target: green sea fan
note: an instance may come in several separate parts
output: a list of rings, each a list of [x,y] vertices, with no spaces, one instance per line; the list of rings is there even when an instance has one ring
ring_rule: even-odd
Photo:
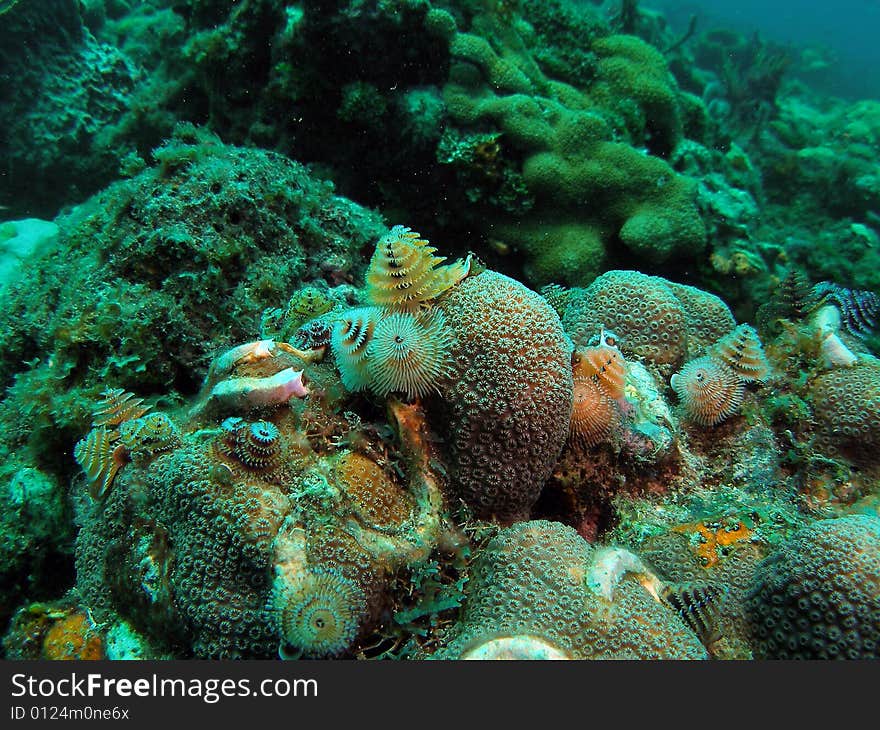
[[[393,313],[382,318],[376,326],[372,339],[367,348],[367,371],[369,375],[369,387],[380,396],[385,396],[392,392],[402,392],[411,397],[422,397],[437,387],[438,381],[448,373],[453,336],[441,311],[426,314]]]

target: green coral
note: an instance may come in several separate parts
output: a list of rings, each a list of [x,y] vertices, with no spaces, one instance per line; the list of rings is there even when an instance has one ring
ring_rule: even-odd
[[[699,252],[705,243],[705,227],[694,202],[696,187],[690,180],[677,174],[664,160],[636,149],[643,144],[652,152],[667,155],[682,137],[680,95],[658,51],[638,39],[614,35],[593,43],[601,57],[598,80],[585,90],[546,77],[514,31],[507,31],[494,46],[484,37],[459,32],[450,46],[454,60],[444,94],[450,117],[461,126],[499,129],[511,159],[521,158],[523,182],[536,203],[526,221],[491,220],[492,234],[524,253],[530,277],[537,284],[560,278],[566,283],[584,283],[600,272],[617,241],[641,259],[655,263]],[[559,252],[558,247],[573,245],[578,254]],[[539,224],[544,236],[534,236]]]

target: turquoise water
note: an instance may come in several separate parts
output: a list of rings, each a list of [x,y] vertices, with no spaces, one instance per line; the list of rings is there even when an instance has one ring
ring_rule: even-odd
[[[654,659],[875,658],[880,654],[880,164],[880,92],[876,45],[878,3],[645,2],[542,0],[182,0],[9,0],[0,3],[0,613],[4,658]]]
[[[852,98],[876,98],[880,93],[880,79],[875,30],[880,24],[880,4],[869,0],[852,0],[834,3],[807,3],[791,0],[769,4],[755,0],[733,3],[714,1],[694,3],[683,0],[656,0],[655,7],[669,14],[670,22],[683,28],[693,14],[698,16],[702,27],[730,27],[747,34],[756,32],[770,40],[800,48],[810,48],[822,51],[834,59],[834,64],[812,71],[813,80],[825,93]]]

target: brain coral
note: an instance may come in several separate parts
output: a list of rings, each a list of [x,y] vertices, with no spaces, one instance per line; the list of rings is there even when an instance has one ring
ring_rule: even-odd
[[[735,321],[729,309],[718,297],[690,286],[677,284],[662,278],[631,271],[613,270],[597,278],[586,289],[572,289],[562,319],[566,331],[578,346],[587,346],[591,338],[603,328],[613,330],[620,338],[619,346],[624,354],[631,353],[643,360],[649,360],[658,365],[678,366],[686,359],[696,356],[735,327]]]
[[[788,542],[759,565],[749,596],[748,607],[753,633],[754,650],[757,657],[814,659],[835,658],[863,659],[880,657],[880,522],[877,518],[860,515],[822,521],[801,529]]]
[[[694,659],[705,658],[706,653],[696,636],[684,625],[674,611],[656,600],[635,580],[625,577],[614,587],[613,600],[607,600],[586,588],[586,580],[595,550],[571,528],[558,523],[540,520],[519,523],[504,529],[485,547],[471,566],[467,597],[459,624],[455,628],[451,640],[437,656],[458,657],[493,639],[524,635],[537,637],[546,645],[572,658],[663,658]]]
[[[809,398],[817,425],[817,441],[820,448],[831,453],[839,453],[861,465],[877,464],[877,454],[880,447],[880,366],[872,363],[866,363],[855,367],[834,369],[817,377],[810,385]]]
[[[510,278],[491,271],[468,277],[437,303],[457,341],[451,350],[449,378],[440,384],[441,396],[431,401],[428,408],[430,423],[437,432],[449,436],[445,449],[453,491],[462,497],[479,516],[513,520],[527,516],[566,441],[572,408],[572,379],[569,348],[556,312],[540,296]]]

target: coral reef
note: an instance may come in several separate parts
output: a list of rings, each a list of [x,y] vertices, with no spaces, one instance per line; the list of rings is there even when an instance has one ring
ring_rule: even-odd
[[[84,25],[79,4],[73,0],[52,0],[43,4],[18,3],[4,14],[0,42],[0,64],[4,69],[0,92],[4,102],[0,110],[4,133],[0,148],[3,159],[12,160],[0,184],[0,195],[18,208],[53,217],[60,205],[94,193],[116,177],[120,159],[116,138],[112,132],[135,107],[135,87],[144,81],[144,72],[121,49],[111,44],[99,42]]]
[[[691,26],[676,35],[664,15],[634,2],[572,3],[562,0],[333,0],[150,3],[0,2],[0,112],[7,131],[0,144],[0,299],[0,620],[8,626],[1,651],[9,658],[488,659],[874,657],[876,652],[880,319],[880,104],[827,97],[808,81],[807,55],[728,30]]]
[[[228,417],[216,427],[218,415],[196,411],[158,447],[155,438],[132,445],[133,460],[122,475],[122,484],[99,501],[85,507],[84,524],[77,541],[78,591],[97,616],[119,616],[150,637],[159,650],[178,655],[212,657],[331,656],[352,654],[357,642],[374,632],[389,598],[385,591],[396,572],[415,561],[424,560],[440,541],[456,542],[455,531],[439,513],[443,500],[429,464],[430,448],[420,435],[424,418],[415,406],[391,405],[401,442],[395,460],[411,464],[406,482],[378,464],[377,457],[387,464],[387,446],[369,436],[360,444],[367,454],[332,447],[326,436],[301,431],[310,408],[342,421],[324,395],[337,374],[329,363],[309,363],[317,392],[280,404],[258,403],[263,419],[247,421],[242,415]],[[226,380],[266,379],[291,356],[283,349],[265,349],[269,357],[239,357],[255,348],[236,348],[236,357],[222,352],[209,370],[208,383],[224,372]],[[164,414],[155,413],[122,423],[120,428]]]
[[[747,659],[753,656],[746,606],[746,598],[757,564],[766,552],[759,544],[751,541],[754,532],[734,517],[719,520],[707,520],[675,526],[667,532],[647,540],[642,547],[642,554],[665,579],[687,588],[712,595],[710,614],[698,633],[712,656],[721,659]]]
[[[686,359],[697,355],[736,326],[729,309],[721,300],[706,292],[634,271],[611,271],[598,276],[586,289],[573,289],[567,298],[561,321],[576,345],[588,345],[591,337],[604,328],[612,330],[620,337],[618,345],[624,355],[631,354],[640,359],[671,368],[681,365]]]
[[[801,530],[758,566],[748,598],[748,611],[754,638],[755,654],[761,658],[788,658],[819,659],[838,658],[861,659],[878,657],[880,642],[880,562],[877,557],[880,544],[880,521],[873,517],[853,516],[817,522]]]
[[[443,657],[465,657],[483,647],[491,640],[533,636],[552,652],[570,658],[658,659],[662,658],[695,659],[706,658],[706,653],[696,636],[681,621],[676,612],[659,601],[635,579],[619,574],[611,596],[589,590],[587,580],[591,569],[601,557],[573,530],[557,523],[533,521],[518,523],[501,531],[483,550],[472,565],[462,617],[445,647],[438,654]]]

